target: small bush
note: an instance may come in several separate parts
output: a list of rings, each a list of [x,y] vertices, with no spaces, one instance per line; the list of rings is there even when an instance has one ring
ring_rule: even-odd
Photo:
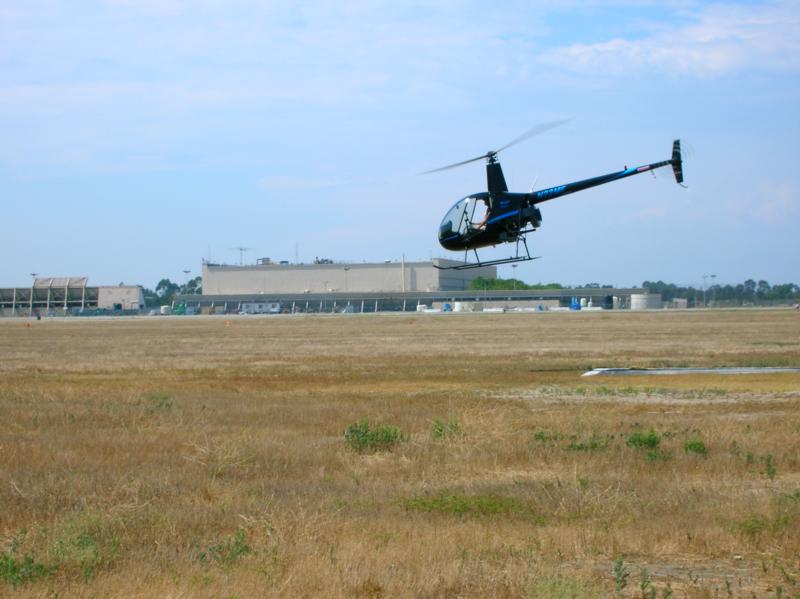
[[[392,450],[395,445],[404,440],[404,436],[399,428],[387,425],[381,426],[377,426],[373,429],[370,429],[368,421],[365,419],[349,426],[344,433],[345,440],[352,449],[360,453]]]
[[[708,453],[708,450],[703,441],[698,439],[690,439],[685,441],[683,447],[685,453],[692,453],[700,455],[706,457]]]
[[[451,439],[463,437],[463,432],[460,424],[457,418],[451,415],[446,422],[437,419],[433,421],[431,434],[434,439]]]
[[[658,449],[654,449],[645,451],[645,457],[648,461],[653,462],[660,462],[658,461],[666,462],[671,460],[673,456],[672,452],[670,451]]]
[[[772,454],[767,454],[764,458],[765,467],[764,473],[769,479],[774,479],[777,473],[773,460]]]
[[[230,566],[246,555],[252,553],[252,548],[247,544],[244,530],[240,528],[232,538],[207,548],[209,549],[197,552],[196,559],[202,563],[212,560],[224,566]]]
[[[608,434],[603,435],[593,432],[591,436],[588,440],[578,441],[574,438],[566,448],[567,450],[578,451],[600,451],[605,450],[608,446],[610,438]]]
[[[638,449],[648,449],[653,450],[658,448],[660,444],[660,435],[651,428],[648,432],[636,431],[630,434],[626,442],[627,445]]]
[[[19,559],[12,554],[0,554],[0,580],[16,586],[47,577],[55,571],[56,567],[48,566],[35,561],[33,557],[27,554]]]
[[[537,441],[544,443],[553,443],[562,439],[564,437],[561,433],[544,430],[538,430],[533,434],[533,438]]]
[[[615,582],[616,596],[621,597],[624,590],[628,584],[627,580],[630,575],[630,573],[624,562],[624,558],[621,554],[614,562],[612,572]]]

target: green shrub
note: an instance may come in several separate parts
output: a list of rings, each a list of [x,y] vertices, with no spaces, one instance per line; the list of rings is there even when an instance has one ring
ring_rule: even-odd
[[[764,458],[765,468],[764,473],[768,478],[773,479],[775,478],[777,471],[773,462],[772,454],[767,454]]]
[[[630,434],[626,442],[627,445],[638,449],[648,449],[653,450],[658,448],[660,444],[660,435],[651,428],[648,432],[636,431]]]
[[[244,530],[240,528],[232,538],[209,547],[205,550],[199,551],[196,555],[196,560],[202,563],[212,560],[224,566],[230,566],[246,555],[252,553],[252,548],[247,544]]]
[[[608,434],[601,435],[593,431],[591,437],[587,440],[577,441],[576,437],[567,445],[566,449],[576,451],[596,451],[605,450],[608,446],[610,438]]]
[[[11,554],[4,553],[0,555],[0,580],[16,586],[47,577],[55,571],[56,567],[48,566],[35,561],[33,557],[27,554],[20,558],[18,558]]]
[[[685,453],[693,453],[704,456],[704,457],[708,455],[708,450],[703,441],[698,439],[690,439],[685,441],[683,446]]]
[[[352,449],[360,453],[382,451],[386,451],[405,439],[399,428],[390,425],[378,426],[371,430],[367,420],[364,419],[356,423],[349,425],[344,434],[345,440]]]
[[[560,440],[564,437],[561,433],[544,430],[538,430],[533,434],[533,438],[537,441],[550,444]]]

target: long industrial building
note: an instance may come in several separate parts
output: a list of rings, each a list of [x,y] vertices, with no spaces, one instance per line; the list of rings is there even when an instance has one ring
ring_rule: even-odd
[[[337,263],[323,259],[310,264],[276,263],[263,258],[254,265],[226,265],[207,262],[203,264],[203,295],[181,295],[175,301],[191,312],[217,313],[256,312],[341,312],[413,311],[425,307],[433,309],[459,305],[477,309],[550,309],[569,305],[574,297],[581,298],[588,307],[631,307],[631,297],[641,295],[646,290],[604,288],[489,291],[470,289],[472,281],[478,277],[492,279],[497,277],[496,267],[492,266],[462,270],[445,269],[462,263],[443,259],[434,259],[427,262]]]
[[[380,263],[334,263],[328,260],[318,260],[310,264],[273,263],[267,259],[261,259],[257,264],[233,266],[203,262],[203,295],[292,294],[342,293],[392,293],[462,291],[469,289],[471,281],[478,277],[495,278],[497,274],[496,267],[492,266],[463,270],[444,270],[438,267],[455,266],[462,263],[443,259],[436,259],[426,262],[391,261]]]

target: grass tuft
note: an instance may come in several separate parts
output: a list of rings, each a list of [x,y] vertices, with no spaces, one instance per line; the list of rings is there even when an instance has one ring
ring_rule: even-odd
[[[202,563],[213,561],[224,566],[230,566],[237,562],[243,557],[253,552],[251,545],[247,544],[245,532],[241,527],[232,538],[213,545],[204,550],[197,551],[196,560]]]
[[[390,450],[396,445],[405,439],[402,432],[398,427],[387,425],[381,425],[371,429],[368,420],[364,419],[356,423],[350,425],[346,430],[344,434],[345,440],[352,449],[360,453],[365,453]]]
[[[534,515],[532,507],[516,498],[491,494],[483,495],[470,495],[441,492],[435,495],[423,495],[401,499],[400,504],[409,511],[432,512],[460,516],[469,515],[484,516],[517,514],[518,515]]]
[[[463,437],[464,434],[459,421],[455,416],[450,415],[446,422],[441,420],[435,419],[432,424],[431,436],[435,439],[454,439]]]
[[[605,596],[605,591],[595,583],[574,578],[568,578],[567,577],[545,577],[539,578],[529,585],[524,596],[529,599],[599,599]]]
[[[651,428],[648,432],[640,431],[635,431],[629,435],[626,444],[630,447],[638,449],[645,449],[654,450],[658,448],[660,444],[661,438],[659,434]]]
[[[685,453],[692,453],[706,457],[708,453],[708,449],[703,441],[699,439],[690,439],[685,441],[683,447]]]

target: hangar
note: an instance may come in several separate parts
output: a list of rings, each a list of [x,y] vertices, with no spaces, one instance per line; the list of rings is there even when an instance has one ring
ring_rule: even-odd
[[[458,266],[461,262],[437,258],[425,262],[389,261],[377,263],[353,262],[336,263],[326,259],[316,259],[312,264],[275,263],[264,257],[252,265],[226,265],[204,262],[202,271],[203,285],[203,295],[296,294],[338,293],[370,293],[385,292],[394,293],[460,291],[468,290],[472,280],[478,277],[497,278],[497,269],[493,266],[464,270],[443,270],[439,267]]]

